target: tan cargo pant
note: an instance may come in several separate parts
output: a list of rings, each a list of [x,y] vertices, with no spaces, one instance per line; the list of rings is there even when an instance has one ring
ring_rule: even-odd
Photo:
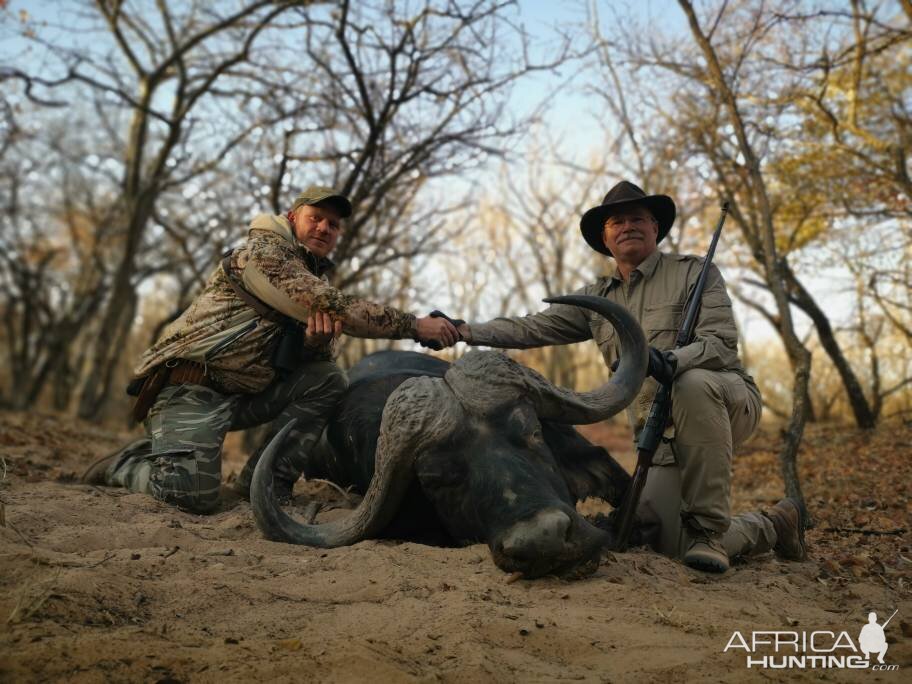
[[[758,389],[735,373],[694,369],[682,373],[674,382],[672,393],[672,416],[675,436],[658,449],[649,472],[637,513],[647,525],[658,525],[660,531],[655,547],[658,552],[680,559],[689,544],[687,527],[699,527],[712,532],[724,533],[722,541],[730,557],[762,553],[772,549],[777,538],[771,521],[757,511],[731,517],[730,504],[733,451],[753,433],[759,423],[761,404]]]

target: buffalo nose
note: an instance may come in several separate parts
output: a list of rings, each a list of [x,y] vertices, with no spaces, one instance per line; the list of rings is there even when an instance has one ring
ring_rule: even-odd
[[[570,518],[565,512],[554,509],[541,511],[531,518],[520,522],[515,525],[507,532],[502,541],[502,550],[505,555],[515,558],[533,558],[558,553],[564,548],[572,522]]]

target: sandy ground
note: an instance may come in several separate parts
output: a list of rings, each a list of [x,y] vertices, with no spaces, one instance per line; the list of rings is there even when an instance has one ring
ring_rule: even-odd
[[[784,673],[746,668],[744,651],[722,653],[734,630],[847,631],[854,640],[870,609],[883,616],[900,609],[887,631],[887,663],[900,666],[897,672],[789,669],[789,680],[906,682],[912,663],[912,539],[908,533],[912,432],[907,426],[883,439],[899,446],[905,470],[871,475],[891,491],[882,500],[856,497],[836,458],[827,458],[826,446],[806,449],[804,473],[807,496],[821,521],[810,535],[815,551],[807,563],[785,563],[769,555],[735,567],[722,577],[702,574],[645,551],[607,556],[595,576],[570,583],[553,578],[508,583],[481,545],[448,550],[404,542],[368,541],[334,551],[297,547],[261,540],[247,503],[230,498],[220,513],[207,517],[184,514],[141,495],[74,484],[72,479],[91,461],[127,437],[49,415],[0,413],[0,681],[148,682],[276,681],[441,681],[544,682],[566,680],[602,682],[755,681],[778,678]],[[772,436],[768,445],[754,443],[738,458],[736,506],[742,509],[776,501],[778,489]],[[852,433],[833,444],[862,454],[872,438]],[[340,496],[325,485],[310,483],[298,488],[330,503]],[[615,432],[598,428],[589,432],[604,443],[623,446]],[[224,472],[239,468],[240,453],[229,452]],[[862,526],[868,531],[852,535],[836,526]],[[838,501],[860,501],[856,511]],[[847,486],[845,500],[833,492]]]

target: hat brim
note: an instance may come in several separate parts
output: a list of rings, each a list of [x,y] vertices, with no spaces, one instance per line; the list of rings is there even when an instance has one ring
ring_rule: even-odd
[[[592,249],[608,256],[613,256],[611,252],[604,244],[603,233],[605,220],[610,216],[625,207],[637,204],[646,206],[655,217],[658,224],[657,243],[661,242],[668,234],[676,217],[676,208],[672,199],[665,195],[652,195],[639,198],[634,198],[601,205],[591,208],[584,213],[580,221],[580,229],[584,238]]]
[[[352,206],[347,197],[337,194],[329,195],[311,203],[314,205],[326,204],[334,208],[339,214],[341,218],[347,218],[351,216],[353,211]]]
[[[296,210],[301,206],[307,205],[312,206],[325,204],[331,207],[338,212],[341,218],[347,218],[351,216],[353,209],[351,203],[347,197],[341,194],[329,193],[317,195],[303,199],[299,197],[292,206],[292,210]]]

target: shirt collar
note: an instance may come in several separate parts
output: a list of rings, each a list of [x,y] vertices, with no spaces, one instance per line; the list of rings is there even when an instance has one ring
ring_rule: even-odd
[[[634,270],[639,270],[645,279],[651,278],[655,271],[662,255],[660,251],[657,249]]]
[[[663,254],[657,249],[633,270],[639,271],[644,279],[650,279],[654,273]],[[616,264],[614,270],[610,277],[612,287],[623,282],[623,279],[620,274]]]
[[[323,275],[335,267],[335,263],[326,257],[318,257],[305,247],[299,243],[299,248],[307,266],[310,271],[319,277]]]

